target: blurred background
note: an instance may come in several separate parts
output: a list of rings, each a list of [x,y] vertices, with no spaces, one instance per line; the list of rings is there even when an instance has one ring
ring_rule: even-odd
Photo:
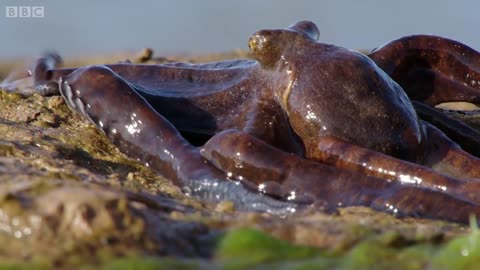
[[[401,36],[420,33],[441,35],[458,40],[478,50],[480,49],[480,0],[460,1],[433,0],[429,1],[409,0],[396,1],[366,0],[362,1],[280,0],[248,0],[236,1],[214,0],[174,0],[150,1],[146,0],[128,1],[124,0],[92,1],[1,0],[0,32],[2,36],[0,58],[10,58],[20,56],[35,56],[48,49],[55,49],[62,55],[79,55],[104,53],[126,49],[154,48],[157,55],[183,52],[196,53],[221,52],[238,48],[247,50],[247,41],[250,34],[256,30],[268,28],[283,28],[298,20],[313,20],[321,30],[321,41],[335,44],[354,49],[372,49],[390,40]],[[44,6],[44,18],[7,18],[5,9],[10,6]]]

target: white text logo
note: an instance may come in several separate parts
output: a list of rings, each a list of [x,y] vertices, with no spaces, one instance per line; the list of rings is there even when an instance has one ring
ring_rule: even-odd
[[[44,7],[42,6],[6,6],[6,15],[4,15],[8,18],[43,18],[45,14],[44,13]]]

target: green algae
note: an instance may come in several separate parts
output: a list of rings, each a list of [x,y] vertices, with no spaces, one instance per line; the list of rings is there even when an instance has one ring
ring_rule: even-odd
[[[317,249],[309,247],[292,245],[259,232],[247,229],[243,229],[227,233],[218,245],[214,262],[222,269],[302,269],[396,269],[409,270],[432,269],[449,269],[456,270],[477,269],[480,261],[480,235],[476,229],[468,235],[456,238],[444,244],[439,245],[429,242],[412,243],[406,242],[400,244],[396,241],[385,241],[386,238],[392,238],[390,233],[373,236],[366,240],[361,242],[346,252],[333,252],[323,249]]]
[[[223,263],[225,269],[247,269],[255,266],[261,263],[267,263],[272,261],[285,260],[298,260],[319,255],[319,250],[311,247],[303,246],[294,246],[285,241],[279,240],[261,232],[249,229],[240,229],[226,234],[219,243],[215,256],[220,261]]]
[[[454,239],[444,244],[438,245],[431,243],[408,244],[404,246],[392,246],[385,243],[383,235],[373,237],[356,245],[345,253],[333,252],[328,250],[298,245],[293,245],[256,230],[248,229],[241,229],[228,232],[219,237],[212,259],[143,256],[137,255],[119,257],[108,253],[96,263],[92,264],[87,261],[76,266],[77,269],[102,269],[106,270],[115,269],[122,270],[137,269],[141,270],[160,269],[223,269],[234,270],[253,269],[282,269],[286,270],[329,269],[347,270],[360,269],[394,269],[410,270],[433,269],[469,270],[478,269],[478,263],[480,259],[480,234],[474,231],[468,235]],[[52,265],[44,262],[30,263],[0,263],[0,269],[49,269]]]
[[[186,270],[207,269],[208,264],[205,264],[203,267],[201,262],[197,260],[182,260],[171,258],[135,257],[130,258],[125,258],[114,260],[103,265],[99,268],[93,267],[87,267],[83,270],[95,269],[108,270],[132,270],[136,269],[145,270],[162,270],[179,269]]]
[[[378,235],[361,242],[345,253],[341,253],[301,246],[295,246],[255,231],[247,230],[240,230],[229,233],[223,238],[218,247],[216,259],[230,259],[230,263],[224,263],[225,269],[271,269],[357,269],[401,269],[406,270],[429,269],[451,269],[456,270],[477,269],[480,261],[480,233],[475,229],[468,235],[456,238],[440,246],[434,243],[404,243],[399,245],[398,241],[386,242],[384,238],[391,238],[387,235]],[[236,268],[231,268],[231,261],[242,261],[250,263],[245,263],[242,268],[240,264],[235,264]]]
[[[471,217],[470,223],[471,225],[471,233],[465,236],[459,237],[446,244],[444,248],[439,251],[437,255],[432,261],[433,269],[478,269],[480,261],[480,233],[475,219]]]

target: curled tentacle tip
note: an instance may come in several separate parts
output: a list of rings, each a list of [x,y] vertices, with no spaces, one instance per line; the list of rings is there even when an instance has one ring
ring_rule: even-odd
[[[42,58],[47,59],[51,61],[56,65],[61,65],[63,62],[63,60],[61,56],[54,50],[47,50],[42,53]]]

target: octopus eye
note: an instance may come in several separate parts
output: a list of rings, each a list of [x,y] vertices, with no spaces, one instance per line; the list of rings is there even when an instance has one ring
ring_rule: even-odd
[[[265,32],[268,32],[266,31],[261,31],[254,33],[251,37],[249,41],[249,47],[251,51],[255,54],[262,52],[265,52],[267,48],[268,50],[269,44],[269,38],[270,34]]]

